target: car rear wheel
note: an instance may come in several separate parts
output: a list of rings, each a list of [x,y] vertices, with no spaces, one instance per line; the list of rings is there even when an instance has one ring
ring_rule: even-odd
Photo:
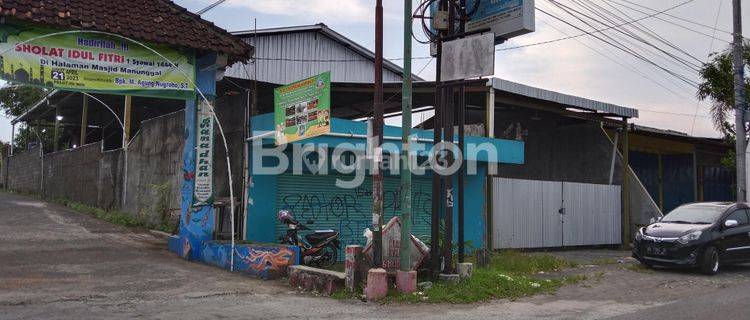
[[[714,247],[709,247],[704,251],[700,267],[701,272],[707,275],[714,275],[719,272],[720,266],[720,262],[718,250]]]

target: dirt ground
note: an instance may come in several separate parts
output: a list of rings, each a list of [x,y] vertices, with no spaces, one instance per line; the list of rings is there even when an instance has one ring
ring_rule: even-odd
[[[750,313],[748,303],[736,304],[750,299],[750,266],[729,267],[717,276],[711,277],[685,271],[635,269],[627,252],[606,250],[566,251],[552,253],[582,264],[576,268],[563,271],[568,274],[587,274],[587,280],[575,285],[566,286],[553,295],[543,295],[512,301],[501,300],[467,305],[391,304],[366,303],[355,300],[340,301],[297,292],[281,281],[262,281],[181,259],[167,251],[164,238],[145,232],[136,232],[107,223],[54,204],[23,196],[0,193],[0,295],[0,319],[118,319],[122,318],[193,319],[235,318],[242,319],[294,319],[321,318],[338,319],[373,318],[404,319],[642,319],[658,314],[660,319],[701,319],[705,317],[731,319]],[[723,302],[728,307],[716,309],[712,307]]]

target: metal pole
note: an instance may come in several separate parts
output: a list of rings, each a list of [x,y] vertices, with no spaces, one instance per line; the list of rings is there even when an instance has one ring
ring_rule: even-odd
[[[376,6],[375,43],[375,61],[374,106],[373,134],[375,138],[373,161],[373,188],[372,192],[373,202],[373,215],[372,219],[373,229],[373,263],[375,267],[382,268],[382,232],[381,228],[383,224],[383,175],[381,171],[382,155],[382,151],[381,147],[383,139],[383,79],[383,13],[382,0],[377,0]]]
[[[444,197],[445,210],[443,215],[445,228],[445,243],[443,248],[444,260],[443,274],[453,274],[453,256],[454,208],[454,174],[443,177],[445,182]],[[454,128],[455,98],[454,85],[448,83],[446,89],[446,103],[442,106],[445,111],[444,124],[444,141],[454,143]],[[449,19],[447,35],[450,36],[454,35],[456,19],[454,19],[457,14],[452,3],[448,7],[448,13]],[[446,154],[446,163],[449,168],[454,164],[454,155],[452,151]]]
[[[40,168],[40,187],[39,192],[41,196],[44,196],[44,160],[43,143],[41,138],[37,131],[38,130],[31,129],[32,132],[36,135],[39,146]]]
[[[487,257],[490,256],[494,247],[493,240],[494,242],[493,213],[493,197],[494,193],[493,188],[493,177],[488,170],[487,179],[485,188],[485,192],[486,202],[485,200],[486,227],[485,246]],[[495,90],[491,83],[486,94],[486,103],[485,124],[486,136],[490,138],[494,138]]]
[[[15,123],[13,123],[12,126],[11,138],[10,147],[9,156],[14,154],[15,133]]]
[[[458,175],[458,259],[459,263],[465,263],[465,226],[464,222],[465,214],[465,210],[464,206],[465,202],[465,187],[464,183],[466,166],[464,159],[461,160],[460,169]],[[464,154],[465,122],[465,84],[462,82],[459,87],[459,93],[458,134],[459,134],[458,141],[460,153],[462,156]]]
[[[437,280],[440,272],[441,261],[440,260],[440,230],[441,186],[441,179],[437,172],[433,168],[432,173],[432,199],[431,232],[431,263],[433,280]],[[435,114],[433,118],[433,146],[437,145],[442,140],[442,119],[443,89],[440,81],[441,75],[442,41],[442,32],[440,32],[436,42],[436,76],[435,109]],[[434,162],[437,162],[438,153],[433,151]],[[440,6],[441,10],[444,8],[445,0],[440,0]]]
[[[465,263],[465,232],[464,215],[465,187],[464,183],[465,175],[465,168],[466,168],[464,159],[461,159],[460,169],[458,175],[458,260],[459,263]],[[465,82],[462,80],[459,86],[458,119],[458,139],[460,154],[464,155],[465,121]],[[461,0],[460,3],[461,10],[460,15],[460,30],[463,34],[465,30],[466,0]]]
[[[124,102],[124,117],[123,140],[122,147],[126,149],[130,141],[130,136],[132,117],[131,113],[132,109],[132,96],[126,94]]]
[[[57,152],[59,147],[59,140],[58,142],[59,136],[59,128],[60,120],[59,105],[55,107],[56,113],[55,121],[54,126],[53,150],[53,151]]]
[[[88,96],[84,95],[81,96],[83,96],[82,107],[81,128],[81,130],[79,142],[81,146],[85,145],[86,143],[87,124],[88,108]]]
[[[444,225],[444,245],[443,249],[444,261],[443,274],[453,274],[453,236],[454,200],[453,195],[454,188],[453,179],[454,175],[442,176],[445,187],[443,200],[445,208],[443,213]],[[453,125],[455,98],[453,85],[447,85],[446,102],[443,106],[444,112],[444,141],[454,143],[454,132]],[[451,167],[454,161],[452,150],[446,154],[446,166]]]
[[[736,156],[736,160],[737,202],[745,202],[746,198],[745,153],[746,134],[744,116],[745,105],[744,78],[743,44],[741,14],[741,0],[733,0],[733,29],[734,37],[733,52],[735,107]]]
[[[400,253],[400,270],[405,271],[409,271],[411,266],[410,255],[410,249],[412,222],[411,176],[410,159],[410,145],[409,141],[411,132],[412,120],[412,91],[411,68],[412,46],[412,0],[404,0],[404,58],[402,92],[402,146],[400,172],[401,184],[401,212],[402,216],[401,220],[402,226],[401,230]]]

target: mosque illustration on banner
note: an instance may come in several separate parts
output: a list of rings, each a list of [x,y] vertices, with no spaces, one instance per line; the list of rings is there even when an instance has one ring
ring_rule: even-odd
[[[18,68],[13,64],[10,65],[10,72],[8,73],[5,68],[4,57],[0,55],[0,70],[2,73],[2,77],[4,80],[36,85],[52,87],[55,84],[51,81],[46,81],[45,76],[46,72],[44,64],[40,66],[36,77],[34,77],[35,73],[33,68],[29,67],[28,72],[21,63]]]

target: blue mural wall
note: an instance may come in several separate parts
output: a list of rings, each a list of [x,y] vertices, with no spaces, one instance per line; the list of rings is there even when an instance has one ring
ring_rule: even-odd
[[[300,248],[295,246],[278,245],[268,244],[243,244],[235,244],[234,255],[234,271],[264,279],[275,279],[286,276],[288,267],[292,265],[297,265],[300,261]],[[231,244],[224,241],[203,241],[201,244],[200,256],[195,260],[224,269],[230,270],[232,249]],[[179,236],[172,236],[169,240],[169,250],[179,254],[183,247],[182,242]]]
[[[182,168],[183,180],[181,191],[181,212],[179,233],[181,246],[177,252],[183,257],[192,260],[200,260],[204,241],[213,239],[215,215],[213,207],[209,205],[193,207],[193,196],[196,164],[195,166],[196,126],[197,104],[196,100],[187,100],[185,111],[185,141],[183,153],[183,164]],[[215,98],[215,69],[204,70],[209,66],[213,65],[217,57],[215,53],[211,53],[198,58],[196,65],[196,85],[212,105]],[[203,99],[199,94],[197,99]]]

